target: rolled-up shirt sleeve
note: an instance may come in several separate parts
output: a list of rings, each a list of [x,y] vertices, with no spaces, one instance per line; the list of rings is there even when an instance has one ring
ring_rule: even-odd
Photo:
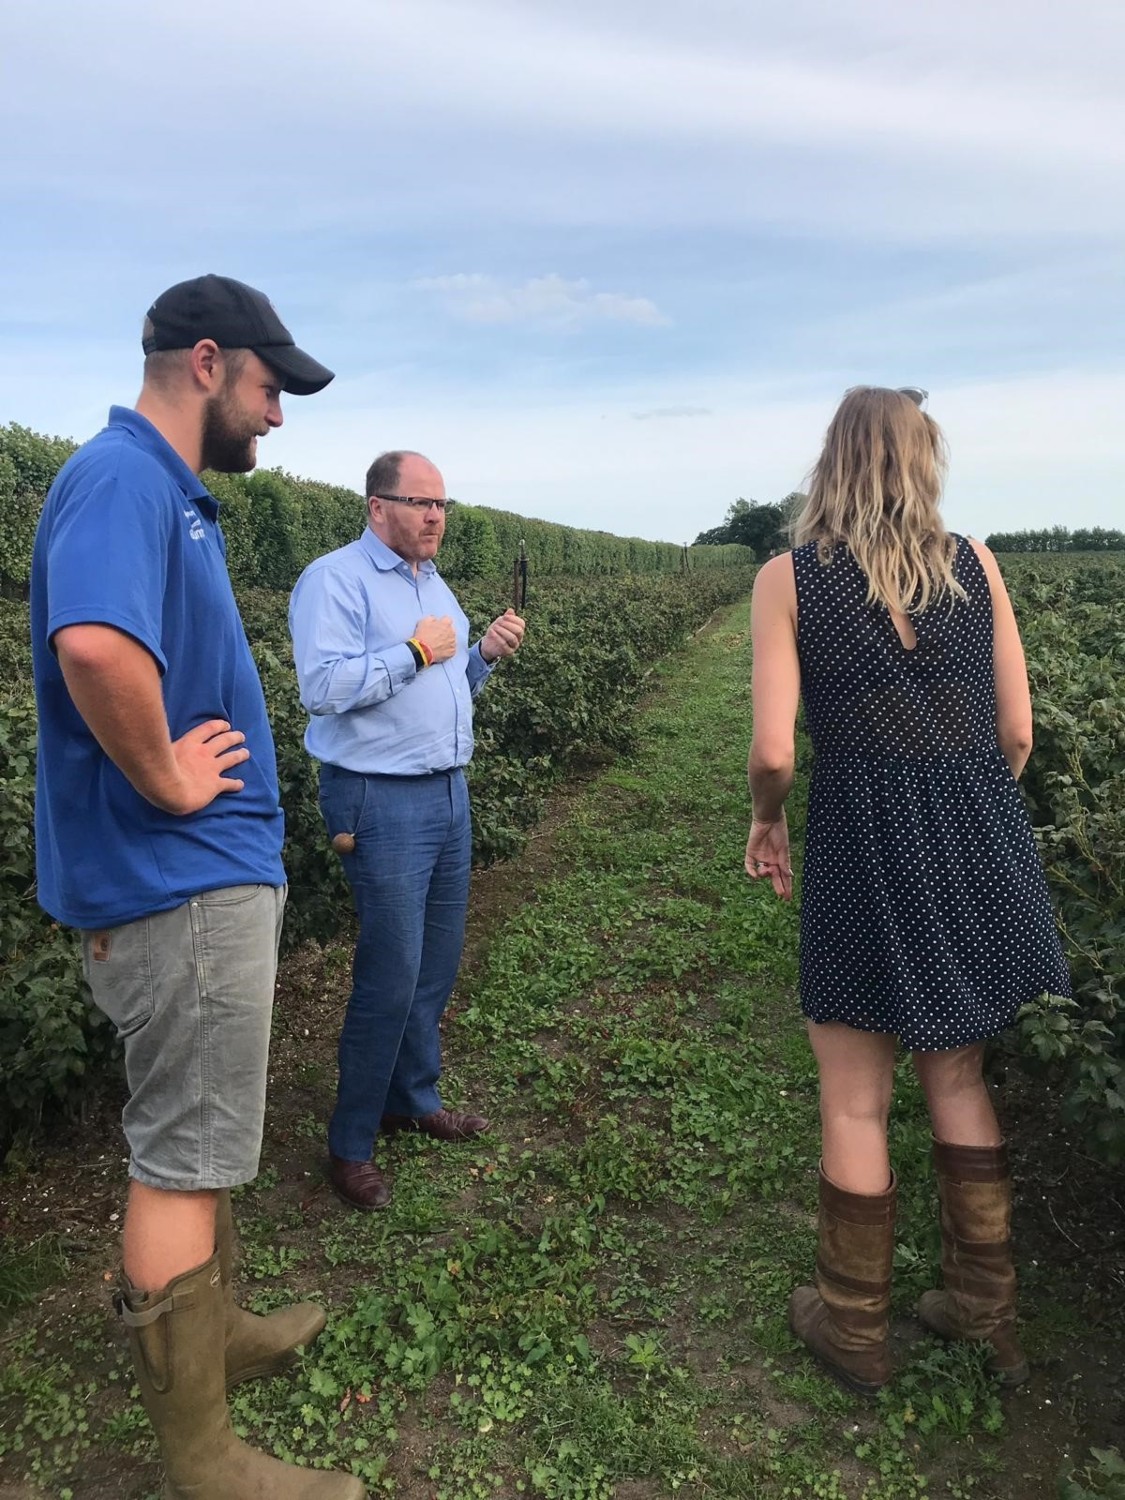
[[[363,589],[356,579],[324,567],[307,570],[295,587],[290,601],[289,620],[302,707],[313,716],[341,714],[376,705],[391,697],[416,676],[415,659],[406,641],[389,645],[374,653],[367,649],[368,605]]]

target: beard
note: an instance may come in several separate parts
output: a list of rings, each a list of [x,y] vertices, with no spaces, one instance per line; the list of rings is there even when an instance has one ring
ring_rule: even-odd
[[[203,413],[201,440],[202,468],[221,473],[244,473],[252,471],[256,464],[256,449],[255,440],[260,434],[260,423],[241,410],[230,393],[225,390],[207,400]]]

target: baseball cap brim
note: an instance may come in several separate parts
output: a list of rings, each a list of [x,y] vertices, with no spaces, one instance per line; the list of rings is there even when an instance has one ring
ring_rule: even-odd
[[[252,351],[279,373],[283,391],[298,396],[315,394],[325,388],[334,378],[334,372],[321,364],[295,345],[274,345],[255,346]]]

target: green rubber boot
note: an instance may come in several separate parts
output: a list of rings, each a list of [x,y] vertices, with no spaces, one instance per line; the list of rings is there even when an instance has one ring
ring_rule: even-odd
[[[324,1309],[316,1303],[302,1302],[275,1310],[264,1316],[256,1315],[238,1306],[233,1295],[234,1229],[229,1189],[217,1195],[215,1239],[220,1264],[225,1316],[225,1361],[227,1390],[244,1380],[278,1374],[294,1363],[298,1349],[312,1344],[325,1326],[326,1316]]]
[[[318,1471],[285,1464],[243,1443],[232,1430],[226,1403],[224,1355],[226,1317],[219,1254],[210,1261],[178,1277],[157,1293],[139,1293],[122,1276],[119,1309],[128,1331],[142,1401],[156,1435],[165,1467],[163,1500],[365,1500],[366,1490],[357,1478],[336,1472]]]

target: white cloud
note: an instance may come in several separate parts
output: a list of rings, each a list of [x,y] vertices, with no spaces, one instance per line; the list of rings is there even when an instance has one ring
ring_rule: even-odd
[[[513,391],[505,403],[475,399],[462,387],[411,401],[360,381],[341,381],[339,391],[288,405],[286,426],[271,437],[262,462],[356,487],[376,450],[403,445],[426,453],[440,466],[452,491],[465,500],[571,524],[656,539],[683,541],[720,522],[730,502],[738,496],[776,501],[803,484],[846,380],[827,371],[816,387],[786,391],[776,381],[711,380],[691,390],[710,413],[691,425],[690,443],[680,422],[636,422],[637,398],[649,397],[652,409],[688,406],[682,384],[655,381],[646,389],[530,396]],[[950,526],[982,536],[991,531],[1058,524],[1120,526],[1119,412],[1125,408],[1125,374],[1061,369],[1031,378],[932,387],[929,407],[948,435],[952,458],[945,510]]]
[[[514,386],[499,396],[437,374],[425,387],[412,380],[343,374],[320,396],[285,401],[285,424],[262,445],[261,463],[357,489],[375,452],[400,446],[425,452],[441,466],[451,490],[466,500],[575,525],[680,542],[720,522],[730,502],[739,495],[771,502],[799,487],[814,460],[834,406],[856,372],[824,365],[789,380],[724,378],[699,375],[633,381],[629,388],[533,390]],[[948,435],[952,458],[945,513],[952,527],[975,534],[1055,524],[1121,526],[1120,412],[1125,409],[1125,371],[1060,367],[1034,376],[985,381],[968,375],[944,385],[931,381],[929,408]],[[84,352],[66,362],[66,381],[58,381],[58,361],[47,352],[20,348],[0,371],[0,412],[39,430],[83,439],[101,425],[110,398],[129,400],[136,388],[139,357],[131,338],[107,358]]]
[[[924,158],[950,151],[965,160],[996,160],[1037,171],[1125,163],[1125,114],[1112,76],[1092,54],[1095,46],[1121,54],[1121,26],[1099,0],[1076,0],[1052,21],[1045,5],[1002,6],[1007,22],[1002,70],[965,45],[996,49],[1002,28],[978,20],[979,0],[952,0],[941,8],[940,24],[905,25],[885,4],[855,4],[842,25],[825,4],[806,4],[801,27],[747,6],[742,19],[716,3],[695,5],[687,27],[667,5],[624,26],[600,10],[572,13],[569,6],[494,0],[414,0],[408,5],[371,5],[362,0],[320,0],[315,35],[337,43],[318,48],[315,67],[309,67],[310,20],[305,0],[274,0],[267,28],[255,7],[226,0],[198,0],[189,12],[162,15],[155,27],[182,47],[185,63],[206,55],[212,65],[199,86],[224,90],[236,79],[252,96],[275,99],[279,75],[302,78],[304,130],[314,101],[320,121],[353,125],[378,116],[388,98],[417,108],[421,90],[426,115],[552,127],[569,136],[712,139],[736,143],[862,140],[881,154]],[[144,46],[135,34],[127,51],[127,19],[143,32],[154,28],[153,11],[139,0],[106,0],[97,17],[51,38],[61,63],[88,65],[90,44],[116,15],[124,32],[105,61],[115,71],[132,71]],[[1060,76],[1039,40],[1024,49],[1021,39],[1044,25],[1076,64]],[[257,67],[250,76],[237,44],[252,40]],[[230,43],[223,54],[214,48],[216,33]],[[372,88],[372,59],[378,57],[377,88]],[[107,87],[103,107],[119,108]]]
[[[1071,236],[1125,225],[1125,108],[1121,96],[1125,22],[1107,0],[1074,0],[1065,8],[1043,0],[951,0],[930,12],[879,0],[842,7],[806,0],[768,9],[716,0],[607,7],[547,0],[411,0],[410,5],[321,0],[313,19],[303,0],[274,0],[267,25],[245,0],[197,0],[189,11],[111,0],[86,16],[57,0],[45,0],[8,18],[11,84],[0,98],[0,117],[26,145],[6,169],[20,189],[139,207],[187,198],[218,223],[359,227],[457,217],[495,222],[762,225],[908,241],[991,232]],[[175,55],[181,76],[191,79],[195,113],[183,147],[172,147],[161,82],[146,63],[153,54]],[[232,132],[252,140],[256,129],[268,137],[259,152],[230,153]],[[281,84],[303,102],[299,115],[277,111]],[[137,135],[136,114],[158,123]]]
[[[415,289],[441,294],[453,314],[469,322],[485,324],[532,323],[566,327],[601,321],[632,323],[652,327],[670,322],[650,299],[613,292],[595,292],[587,279],[569,280],[553,272],[518,284],[505,284],[496,278],[478,273],[459,273],[414,280]]]
[[[263,461],[355,486],[380,447],[428,448],[464,495],[561,520],[677,540],[716,523],[736,494],[777,499],[802,479],[840,391],[858,381],[921,382],[951,437],[950,519],[976,531],[1040,524],[1119,524],[1122,477],[1115,439],[1124,403],[1125,11],[1111,0],[952,0],[926,9],[891,0],[791,0],[772,8],[731,0],[383,0],[274,0],[267,17],[247,0],[194,0],[191,10],[120,0],[87,10],[65,0],[6,8],[0,124],[20,145],[0,170],[11,227],[0,248],[0,418],[83,437],[138,386],[140,315],[162,286],[209,269],[264,286],[303,345],[340,372],[324,396],[286,404],[286,425],[263,446]],[[173,57],[192,109],[170,110],[156,57]]]

